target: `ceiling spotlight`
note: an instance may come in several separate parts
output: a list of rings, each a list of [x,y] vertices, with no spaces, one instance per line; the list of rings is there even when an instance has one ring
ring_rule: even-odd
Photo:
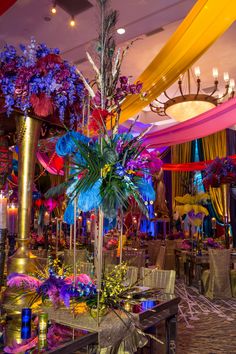
[[[72,15],[70,22],[70,26],[73,27],[75,26],[75,21],[73,16]]]
[[[52,14],[56,14],[57,11],[56,6],[56,2],[53,2],[53,5],[51,9]]]
[[[125,33],[127,31],[123,28],[118,28],[117,31],[117,33],[121,35]]]

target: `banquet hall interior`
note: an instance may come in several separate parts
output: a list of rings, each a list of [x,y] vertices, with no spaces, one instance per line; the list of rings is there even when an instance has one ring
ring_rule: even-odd
[[[7,353],[170,354],[236,354],[236,99],[235,95],[236,57],[236,0],[0,0],[0,353]]]

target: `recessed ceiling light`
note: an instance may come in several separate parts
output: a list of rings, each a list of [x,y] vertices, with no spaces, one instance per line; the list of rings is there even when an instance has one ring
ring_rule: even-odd
[[[70,26],[73,27],[75,26],[75,21],[73,16],[72,15],[70,22]]]
[[[117,33],[121,35],[125,33],[127,31],[123,28],[118,28],[117,31]]]
[[[57,11],[56,6],[56,1],[53,1],[53,6],[52,4],[51,12],[52,14],[56,14]]]

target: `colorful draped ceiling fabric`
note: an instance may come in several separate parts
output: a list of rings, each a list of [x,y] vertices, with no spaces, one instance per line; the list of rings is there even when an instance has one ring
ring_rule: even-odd
[[[166,44],[138,79],[144,84],[143,89],[147,94],[147,100],[142,101],[137,95],[129,96],[123,103],[122,108],[121,123],[137,114],[172,84],[175,82],[179,75],[187,70],[215,41],[219,37],[229,28],[236,18],[236,1],[232,0],[198,0],[187,16]]]
[[[220,105],[215,108],[196,117],[184,122],[156,132],[148,134],[143,144],[148,147],[159,148],[165,146],[170,146],[190,141],[207,136],[230,127],[236,124],[236,97]]]
[[[0,3],[0,16],[4,14],[11,6],[15,4],[17,0],[1,0]]]
[[[169,163],[165,163],[162,165],[162,169],[166,171],[172,171],[179,172],[183,171],[187,172],[196,171],[201,171],[205,170],[207,165],[211,163],[214,160],[208,160],[206,161],[193,162],[187,163],[175,164]],[[228,157],[231,158],[236,164],[236,155],[232,155]]]

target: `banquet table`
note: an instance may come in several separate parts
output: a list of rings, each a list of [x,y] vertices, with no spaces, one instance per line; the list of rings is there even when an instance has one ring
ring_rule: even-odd
[[[209,268],[209,255],[207,251],[202,251],[202,254],[200,255],[195,252],[178,249],[175,250],[176,268],[176,272],[178,277],[180,274],[180,258],[184,256],[185,262],[185,268],[184,266],[185,274],[185,278],[186,282],[189,286],[193,285],[197,287],[200,293],[203,293],[202,283],[201,279],[202,277],[202,273],[204,270]],[[232,266],[236,261],[236,251],[232,249],[231,256],[231,260]]]
[[[165,350],[166,354],[171,354],[175,353],[176,344],[177,328],[176,329],[178,310],[178,305],[180,301],[180,298],[174,295],[161,293],[158,297],[156,302],[152,299],[143,301],[138,304],[131,304],[130,314],[133,320],[130,323],[130,318],[122,312],[119,311],[116,315],[113,311],[101,318],[100,326],[97,325],[97,320],[93,318],[88,314],[84,314],[80,315],[75,318],[68,312],[64,309],[59,309],[55,311],[51,308],[44,308],[44,310],[48,312],[49,318],[65,325],[68,325],[91,332],[97,332],[98,334],[102,354],[110,354],[112,349],[123,342],[126,349],[127,353],[132,353],[138,351],[138,343],[146,341],[136,330],[133,324],[134,323],[145,333],[150,333],[158,336],[157,328],[160,324],[164,324],[165,330]],[[150,342],[150,346],[155,346],[155,341],[151,340]]]
[[[81,314],[75,317],[68,308],[58,308],[58,309],[48,306],[41,307],[41,310],[48,313],[49,320],[65,326],[84,331],[88,334],[78,341],[66,343],[64,347],[56,348],[55,353],[63,353],[67,346],[70,346],[70,353],[72,353],[86,344],[93,342],[92,347],[93,353],[108,354],[112,353],[114,349],[122,347],[129,354],[139,352],[139,348],[147,344],[147,338],[137,330],[137,327],[145,333],[150,333],[158,338],[159,334],[159,326],[162,325],[165,329],[165,354],[172,354],[176,352],[177,322],[178,306],[180,298],[170,294],[165,294],[161,290],[156,298],[147,298],[143,301],[129,300],[129,304],[130,308],[128,310],[129,316],[123,311],[118,310],[109,312],[105,316],[100,318],[100,324],[98,327],[97,318],[94,318],[88,313]],[[9,313],[21,310],[11,304],[4,305],[4,310]],[[154,347],[157,345],[155,340],[150,339],[149,346]],[[93,351],[98,339],[100,349]]]

